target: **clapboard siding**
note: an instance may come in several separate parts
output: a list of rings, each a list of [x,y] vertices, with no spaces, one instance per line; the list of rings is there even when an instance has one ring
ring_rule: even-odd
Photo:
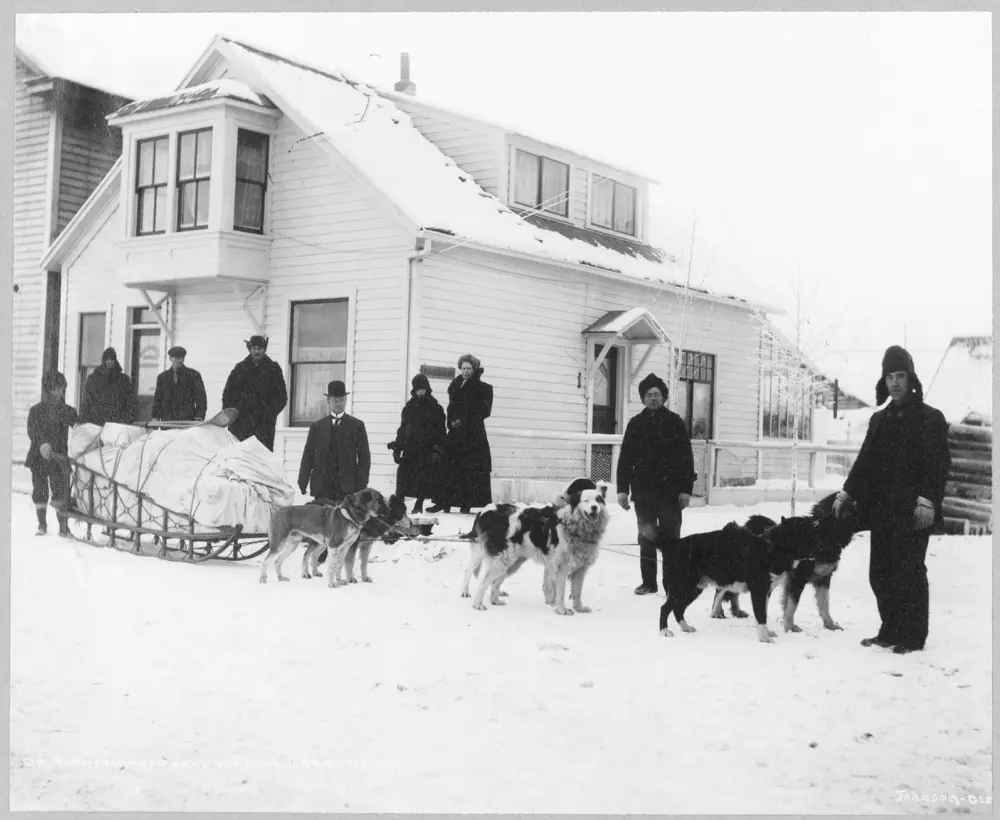
[[[496,256],[460,249],[430,256],[421,266],[419,291],[420,363],[453,367],[462,353],[472,352],[483,360],[484,379],[495,386],[494,411],[487,426],[582,433],[587,430],[585,383],[586,340],[581,331],[608,311],[642,306],[651,310],[673,340],[680,337],[680,301],[674,294],[559,269],[539,263],[506,261]],[[686,315],[684,348],[716,354],[716,436],[757,439],[757,371],[747,352],[754,347],[753,327],[747,310],[695,299]],[[584,447],[543,442],[526,443],[510,440],[494,442],[494,476],[545,478],[553,472],[575,474],[584,469]],[[652,370],[666,379],[670,371],[668,350],[659,346],[637,378]],[[719,461],[723,475],[756,474],[756,466],[724,456]],[[625,414],[618,427],[641,409],[634,382],[628,386]],[[634,367],[646,349],[638,344],[627,367]],[[447,383],[437,379],[434,387],[440,392]],[[699,448],[696,470],[703,473]]]
[[[274,141],[269,208],[272,236],[270,281],[267,293],[265,323],[270,339],[269,353],[289,375],[288,344],[291,302],[348,294],[354,302],[353,350],[349,411],[366,422],[372,452],[372,486],[389,491],[394,486],[395,466],[385,444],[394,437],[399,421],[404,362],[406,257],[413,249],[413,237],[406,235],[383,206],[339,168],[287,119],[280,123]],[[280,422],[276,450],[283,453],[287,476],[295,479],[307,430],[287,427],[288,411]]]
[[[580,227],[586,227],[587,213],[587,200],[589,192],[588,177],[588,170],[584,167],[573,165],[570,186],[570,219]]]
[[[44,281],[39,263],[46,246],[47,179],[51,115],[42,97],[28,94],[24,82],[32,75],[18,59],[15,68],[13,187],[13,283],[17,290],[13,295],[12,332],[12,420],[12,457],[15,462],[23,461],[28,449],[26,428],[27,414],[31,405],[39,400],[41,368],[40,330],[42,326],[44,294]]]
[[[494,129],[486,126],[477,129],[469,125],[460,125],[450,122],[416,102],[394,98],[395,105],[410,115],[415,128],[477,182],[487,192],[498,195],[502,153],[502,145]]]
[[[64,124],[62,128],[62,145],[60,161],[58,217],[54,236],[61,232],[105,176],[121,153],[121,130],[96,132]]]

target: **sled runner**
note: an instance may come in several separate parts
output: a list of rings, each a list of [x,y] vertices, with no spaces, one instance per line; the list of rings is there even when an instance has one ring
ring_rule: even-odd
[[[65,486],[57,509],[71,521],[70,535],[77,540],[99,546],[108,546],[135,554],[191,562],[201,562],[211,559],[227,561],[243,561],[259,556],[269,547],[267,532],[244,532],[243,526],[207,527],[197,522],[193,514],[172,509],[153,500],[141,487],[136,488],[115,477],[106,475],[76,459],[53,453],[52,458],[62,471]],[[176,430],[207,425],[225,428],[235,420],[239,412],[229,407],[204,422],[149,422],[146,427]],[[85,533],[74,532],[73,522],[85,525]],[[176,480],[197,482],[199,476],[183,476]]]

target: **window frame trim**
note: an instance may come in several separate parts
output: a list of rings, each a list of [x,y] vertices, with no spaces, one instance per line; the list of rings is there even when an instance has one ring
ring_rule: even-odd
[[[170,151],[173,132],[168,129],[166,133],[148,137],[136,138],[134,158],[135,158],[134,183],[132,193],[134,201],[134,219],[133,228],[135,237],[144,237],[168,234],[170,203],[170,195],[171,181],[169,172],[170,162]],[[147,186],[140,186],[141,156],[142,146],[147,143],[154,144],[153,153],[153,176],[155,180],[156,166],[156,154],[155,143],[159,140],[165,140],[167,145],[167,157],[166,161],[167,169],[165,182],[161,184],[154,183]],[[142,194],[147,190],[155,191],[160,188],[165,189],[167,199],[165,206],[167,213],[163,230],[141,231],[143,211],[142,202],[143,198]],[[156,212],[155,207],[156,193],[153,197],[154,205],[154,212],[153,223],[155,227]]]
[[[529,213],[562,220],[572,223],[571,206],[573,190],[573,164],[539,152],[514,144],[510,160],[510,183],[509,202],[511,206],[525,211]],[[545,209],[539,206],[526,205],[517,201],[517,156],[519,152],[535,157],[538,162],[538,181],[537,194],[539,203],[543,202],[542,195],[543,185],[542,160],[547,159],[551,162],[567,167],[566,197],[565,204],[567,210],[564,214]]]
[[[718,398],[717,384],[718,380],[718,355],[701,350],[691,350],[682,348],[677,381],[678,389],[682,389],[682,384],[686,395],[686,415],[691,416],[693,404],[693,385],[697,383],[709,385],[711,390],[711,399],[709,405],[709,434],[704,438],[691,438],[696,441],[704,441],[713,439],[716,433],[715,426],[717,415],[716,405]],[[684,353],[707,356],[712,358],[711,373],[711,381],[699,378],[684,378],[684,372],[687,366],[684,362]],[[688,429],[689,436],[692,436],[692,422],[687,418],[681,417]]]
[[[281,415],[281,429],[287,432],[305,433],[313,422],[292,422],[294,391],[293,371],[291,359],[292,327],[292,307],[296,304],[346,300],[348,304],[347,331],[347,356],[345,364],[345,383],[349,392],[345,412],[352,413],[353,399],[354,354],[356,333],[356,311],[358,287],[336,284],[330,286],[307,289],[303,288],[301,297],[295,291],[281,300],[282,320],[285,324],[284,350],[274,349],[272,358],[276,361],[283,361],[286,367],[289,400]],[[272,344],[278,339],[272,339]]]
[[[587,204],[587,220],[588,226],[597,230],[604,231],[612,235],[630,239],[634,241],[641,241],[639,237],[639,187],[610,177],[605,174],[595,171],[588,171]],[[633,191],[633,234],[617,230],[613,227],[615,219],[615,191],[618,186],[629,188]],[[612,183],[612,198],[611,227],[598,224],[594,220],[594,190],[595,182],[598,177]]]
[[[174,182],[175,214],[175,233],[184,233],[209,229],[211,222],[211,211],[206,218],[206,224],[202,225],[197,224],[198,200],[198,185],[202,182],[208,182],[210,208],[213,194],[212,187],[212,172],[213,160],[210,156],[208,176],[202,177],[198,176],[197,171],[198,147],[198,134],[206,132],[212,133],[212,156],[216,150],[215,122],[206,127],[184,130],[177,130],[174,134],[176,142],[176,161]],[[180,180],[182,156],[182,141],[184,136],[195,134],[195,150],[192,179]],[[181,216],[183,205],[182,186],[195,185],[195,205],[194,212],[195,224],[187,227],[181,226]]]
[[[270,171],[270,157],[273,141],[273,134],[263,132],[246,127],[237,122],[235,148],[233,156],[233,200],[232,229],[237,232],[261,236],[265,234],[266,221],[268,213],[267,202],[268,182]],[[262,183],[240,177],[237,170],[240,133],[243,131],[263,137],[265,141],[264,160],[264,179]],[[236,226],[236,185],[241,182],[259,186],[262,191],[261,214],[261,225],[259,229]]]

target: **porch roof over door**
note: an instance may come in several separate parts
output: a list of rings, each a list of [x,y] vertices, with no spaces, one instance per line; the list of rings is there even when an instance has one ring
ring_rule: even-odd
[[[644,344],[669,344],[670,340],[666,332],[649,310],[640,306],[627,310],[610,311],[582,331],[583,335],[619,338],[635,343]]]

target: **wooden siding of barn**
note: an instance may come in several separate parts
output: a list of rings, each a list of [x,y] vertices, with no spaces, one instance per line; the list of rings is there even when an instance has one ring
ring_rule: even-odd
[[[502,142],[493,128],[486,126],[475,128],[471,125],[457,124],[443,118],[433,110],[421,105],[416,101],[394,99],[394,104],[411,116],[414,127],[426,138],[467,173],[486,191],[494,195],[503,196],[499,191],[502,155]]]
[[[269,354],[281,364],[288,379],[288,345],[291,302],[349,294],[354,303],[354,327],[349,329],[348,345],[354,348],[348,387],[351,394],[347,411],[365,421],[372,452],[371,485],[386,492],[394,488],[395,466],[385,444],[395,437],[401,409],[404,360],[406,255],[413,252],[414,237],[404,232],[385,209],[286,118],[280,123],[272,151],[272,184],[268,194],[269,222],[273,237],[265,322],[270,341]],[[297,474],[307,428],[282,428],[280,421],[276,452],[282,452],[287,473],[293,480]]]
[[[432,255],[419,266],[420,364],[454,367],[460,354],[471,351],[483,361],[484,379],[495,387],[494,411],[486,427],[508,427],[539,431],[584,432],[587,428],[584,382],[586,375],[586,341],[581,331],[608,311],[642,306],[650,309],[673,340],[680,336],[680,301],[674,294],[532,262],[512,260],[463,248]],[[717,373],[715,387],[715,427],[717,437],[757,438],[756,369],[747,353],[755,339],[747,310],[695,299],[687,315],[684,348],[716,354]],[[585,462],[584,446],[553,442],[493,438],[493,462],[495,478],[524,477],[542,478],[582,473]],[[669,372],[669,352],[661,345],[649,359],[634,383],[628,385],[624,418],[619,420],[619,429],[641,409],[635,383],[652,370],[665,378]],[[723,455],[719,464],[723,475],[755,475],[756,465]],[[634,367],[645,351],[645,345],[637,345],[627,367]],[[696,446],[696,469],[703,476],[702,448]],[[432,382],[442,401],[445,381]]]
[[[29,448],[26,427],[28,409],[40,399],[41,354],[40,339],[45,289],[45,282],[39,263],[47,245],[48,209],[50,202],[47,189],[49,181],[50,134],[53,117],[43,98],[26,92],[25,80],[33,76],[18,59],[15,67],[13,187],[13,284],[17,289],[13,296],[12,333],[12,381],[10,387],[12,398],[12,458],[15,463],[22,462]]]

